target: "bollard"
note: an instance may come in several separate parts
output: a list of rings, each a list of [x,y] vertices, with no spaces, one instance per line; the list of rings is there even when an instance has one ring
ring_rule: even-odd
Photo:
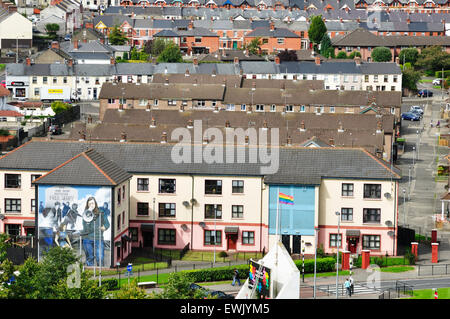
[[[342,254],[342,270],[349,270],[350,268],[350,251],[343,251]]]
[[[431,243],[436,243],[437,241],[437,229],[432,229],[431,234]]]
[[[362,250],[362,269],[367,269],[369,267],[370,263],[370,250]]]
[[[411,253],[415,255],[415,259],[417,262],[418,256],[418,242],[411,242]]]
[[[431,262],[434,263],[438,263],[438,254],[439,244],[437,243],[433,243],[431,244],[432,246],[432,258]]]

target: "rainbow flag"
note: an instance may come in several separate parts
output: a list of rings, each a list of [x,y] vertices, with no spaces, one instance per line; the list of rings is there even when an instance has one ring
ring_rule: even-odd
[[[283,204],[294,205],[294,200],[293,196],[291,196],[281,193],[279,193],[279,202]]]

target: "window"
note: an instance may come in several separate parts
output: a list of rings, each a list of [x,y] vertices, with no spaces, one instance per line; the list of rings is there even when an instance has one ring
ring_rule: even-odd
[[[202,41],[202,37],[195,37],[195,42],[197,43],[201,43]]]
[[[168,105],[171,106],[176,106],[177,105],[177,101],[175,100],[168,100]]]
[[[163,245],[175,245],[176,243],[176,231],[173,229],[158,229],[158,244]]]
[[[5,212],[21,212],[21,199],[5,199]]]
[[[36,201],[35,199],[31,199],[31,211],[34,212],[35,212],[36,205]]]
[[[270,110],[271,112],[275,112],[276,110],[276,106],[277,105],[273,104],[270,106]]]
[[[380,236],[378,235],[363,235],[363,249],[380,249]]]
[[[176,215],[176,204],[174,203],[159,203],[159,217],[175,217]]]
[[[121,189],[119,186],[117,196],[117,201],[119,205],[121,202]]]
[[[388,82],[388,75],[384,75],[384,82]]]
[[[123,185],[122,188],[122,199],[125,199],[126,193],[125,188],[126,190],[125,185]]]
[[[139,101],[139,105],[142,106],[146,106],[148,102],[148,100],[146,99],[140,99]]]
[[[246,104],[242,104],[241,107],[241,111],[246,111]]]
[[[205,219],[221,219],[222,217],[222,205],[220,204],[205,204]]]
[[[155,99],[154,102],[154,106],[158,106],[159,102],[158,99]]]
[[[205,180],[205,194],[212,195],[221,195],[222,193],[222,181],[220,180]]]
[[[349,184],[343,183],[342,186],[342,196],[353,196],[354,184]]]
[[[19,224],[5,224],[5,231],[8,235],[13,236],[20,236],[21,230],[21,225]]]
[[[364,184],[364,198],[375,198],[380,199],[381,197],[381,184]]]
[[[332,247],[341,247],[341,242],[342,236],[337,234],[330,234],[330,242],[329,246]]]
[[[117,219],[117,230],[120,230],[121,228],[121,216],[122,215],[118,214]]]
[[[284,44],[284,38],[277,38],[277,43],[280,44]]]
[[[209,230],[205,230],[204,245],[216,245],[220,246],[222,243],[222,233],[219,229],[219,231]]]
[[[197,107],[205,107],[206,106],[206,102],[204,100],[200,100],[198,101],[197,102]]]
[[[286,105],[286,112],[293,112],[294,110],[294,109],[293,105]]]
[[[115,99],[108,99],[108,104],[114,104],[115,103]]]
[[[147,216],[149,213],[149,204],[146,202],[138,202],[137,205],[137,215],[142,216]]]
[[[21,175],[19,174],[5,174],[5,188],[20,188],[21,186]]]
[[[363,210],[363,223],[380,223],[381,215],[381,209],[365,208]]]
[[[226,106],[226,110],[229,111],[234,111],[235,109],[235,104],[227,104]]]
[[[378,75],[374,75],[374,82],[378,82]]]
[[[35,76],[32,77],[32,82],[33,84],[37,84],[37,77]]]
[[[399,76],[395,75],[393,77],[393,82],[397,83],[398,79],[398,77]]]
[[[364,78],[364,80],[366,83],[369,82],[369,75],[365,75]]]
[[[341,220],[344,221],[353,221],[353,208],[342,208],[341,211]]]
[[[137,242],[138,240],[138,228],[134,227],[130,227],[129,230],[129,232],[132,242]]]
[[[63,77],[63,83],[66,84],[67,84],[67,77]],[[97,80],[98,80],[98,79],[97,78]]]
[[[335,113],[335,107],[334,106],[330,106],[330,113]]]
[[[244,181],[242,180],[233,180],[232,183],[232,192],[233,194],[240,193],[244,193]]]
[[[48,78],[47,77],[43,77],[43,84],[47,84],[48,80]]]
[[[258,104],[256,104],[256,111],[264,111],[264,105]]]
[[[174,179],[159,179],[159,193],[172,193],[172,194],[176,192],[176,180]]]
[[[232,205],[232,218],[243,218],[243,205]]]
[[[31,187],[34,187],[33,182],[38,178],[42,176],[41,174],[32,174],[31,177]]]
[[[300,110],[300,112],[305,112],[305,105],[301,105]]]
[[[137,181],[137,191],[148,191],[149,189],[149,179],[147,178],[138,178]]]
[[[254,232],[244,231],[242,233],[242,244],[253,245],[255,237]]]
[[[34,94],[35,96],[39,96],[40,94],[40,89],[39,88],[35,88],[34,90]]]

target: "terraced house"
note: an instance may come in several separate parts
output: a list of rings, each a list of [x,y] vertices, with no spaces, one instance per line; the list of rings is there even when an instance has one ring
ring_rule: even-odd
[[[13,235],[34,234],[39,236],[40,248],[44,247],[57,229],[53,229],[48,218],[60,216],[57,208],[52,216],[51,209],[58,198],[64,199],[63,203],[69,206],[75,198],[83,198],[87,188],[97,194],[98,207],[108,218],[108,223],[102,219],[104,240],[110,242],[105,247],[104,258],[111,261],[107,267],[122,259],[135,247],[183,248],[188,244],[190,249],[209,251],[214,249],[228,251],[266,251],[275,239],[277,211],[281,222],[280,234],[286,247],[293,253],[299,253],[304,246],[306,254],[314,253],[316,235],[327,254],[335,252],[338,246],[356,253],[369,248],[374,255],[396,255],[397,208],[399,171],[360,148],[311,148],[283,147],[272,149],[271,163],[237,161],[237,157],[229,157],[225,162],[215,161],[208,164],[204,161],[174,163],[172,155],[173,144],[163,143],[102,142],[84,141],[61,141],[42,139],[35,139],[0,158],[0,207],[2,214],[0,229]],[[73,243],[81,240],[84,235],[74,232],[78,221],[69,220],[64,225]],[[294,204],[277,209],[278,191],[294,197]],[[91,200],[85,198],[77,208],[85,222],[91,221],[91,214],[83,208]],[[236,146],[234,155],[250,159],[249,147]],[[278,163],[278,169],[268,173],[262,169]],[[341,218],[341,234],[337,233],[338,218]],[[194,151],[204,152],[203,147]],[[315,226],[321,231],[315,234]]]

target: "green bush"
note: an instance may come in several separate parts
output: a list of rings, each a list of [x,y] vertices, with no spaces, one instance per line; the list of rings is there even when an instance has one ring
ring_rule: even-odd
[[[442,73],[442,71],[436,71],[434,75],[435,75],[436,78],[443,78]],[[450,70],[445,70],[444,73],[444,77],[446,78],[450,77]]]
[[[119,288],[118,281],[119,280],[114,278],[110,278],[108,279],[102,279],[102,286],[106,287],[106,290],[109,291],[118,290]]]
[[[223,258],[229,257],[228,256],[228,255],[225,251],[221,251],[218,255],[218,257]]]

